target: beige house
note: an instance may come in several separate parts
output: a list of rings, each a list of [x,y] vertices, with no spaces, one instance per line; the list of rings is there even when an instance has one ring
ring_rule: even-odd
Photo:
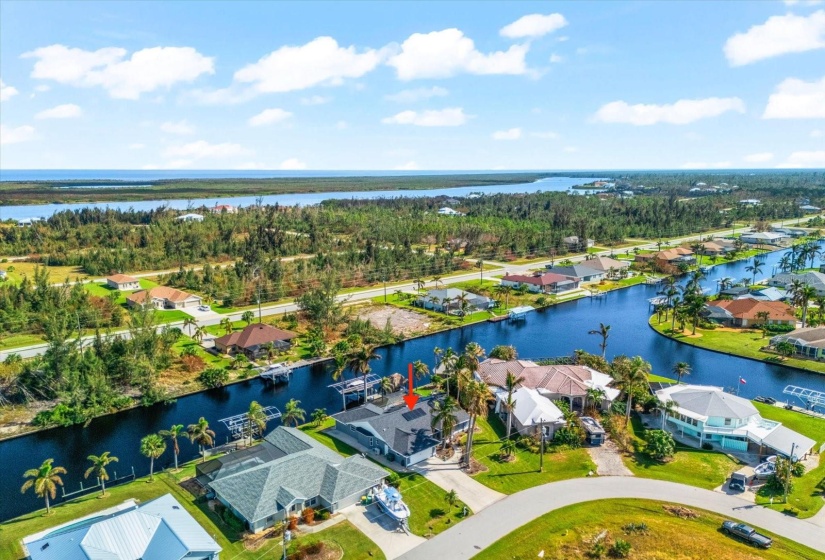
[[[140,285],[138,279],[124,274],[115,274],[106,278],[106,285],[114,289],[122,291],[127,291],[140,290]]]
[[[131,307],[150,304],[157,309],[178,309],[196,307],[202,304],[202,297],[195,295],[176,289],[164,286],[158,286],[149,290],[143,290],[130,294],[127,298],[127,304]]]

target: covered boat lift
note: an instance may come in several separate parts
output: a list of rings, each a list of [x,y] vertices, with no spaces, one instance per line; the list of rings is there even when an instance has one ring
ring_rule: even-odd
[[[218,420],[224,424],[229,431],[233,439],[238,439],[244,436],[246,430],[251,429],[253,435],[260,435],[257,426],[250,426],[248,412],[236,415]],[[268,406],[263,408],[264,415],[267,422],[277,419],[281,417],[281,412],[274,406]]]
[[[327,386],[339,393],[342,397],[343,410],[346,410],[347,397],[354,394],[357,398],[359,394],[363,394],[365,390],[365,383],[366,387],[367,397],[372,391],[373,387],[379,384],[382,378],[375,374],[371,373],[364,376],[354,379],[343,380]]]

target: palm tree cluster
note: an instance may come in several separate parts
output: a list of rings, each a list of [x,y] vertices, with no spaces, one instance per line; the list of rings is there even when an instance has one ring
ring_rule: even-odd
[[[705,275],[700,269],[692,273],[685,285],[677,286],[675,278],[669,277],[665,282],[664,288],[659,293],[665,297],[664,303],[657,306],[657,314],[661,322],[661,314],[664,313],[664,320],[668,320],[669,314],[671,319],[671,330],[676,331],[676,322],[678,321],[682,330],[686,323],[690,321],[694,335],[706,304],[709,299],[702,288],[701,281]]]

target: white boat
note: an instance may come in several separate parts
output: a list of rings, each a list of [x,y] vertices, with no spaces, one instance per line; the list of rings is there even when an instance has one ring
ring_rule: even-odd
[[[754,473],[758,479],[766,479],[775,473],[776,468],[775,457],[773,462],[769,461],[764,462],[758,465],[754,469]]]
[[[383,486],[375,495],[376,500],[383,510],[395,520],[403,523],[406,522],[410,515],[410,511],[408,507],[403,501],[400,494],[397,489],[387,486]]]

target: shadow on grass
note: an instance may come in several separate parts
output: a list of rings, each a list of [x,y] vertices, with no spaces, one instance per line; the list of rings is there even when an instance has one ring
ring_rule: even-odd
[[[440,508],[434,508],[429,511],[429,515],[431,519],[438,518],[443,516],[446,514],[445,510],[444,510]]]

